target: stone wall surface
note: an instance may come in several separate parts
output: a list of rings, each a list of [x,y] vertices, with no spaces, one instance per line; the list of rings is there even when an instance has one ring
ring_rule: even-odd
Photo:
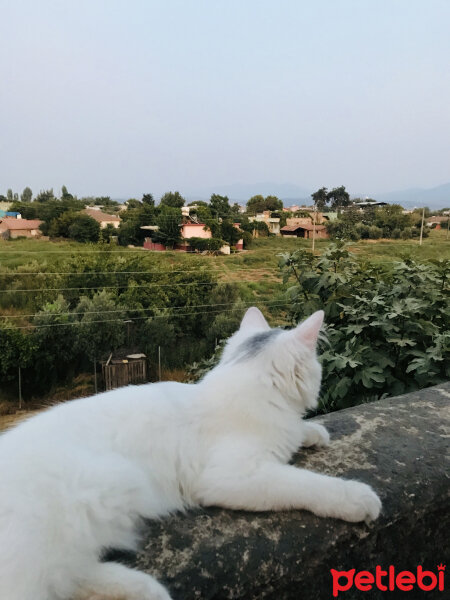
[[[449,493],[450,382],[406,395],[359,406],[316,418],[330,430],[332,441],[330,447],[319,450],[301,450],[295,458],[296,465],[323,473],[357,479],[372,485],[384,502],[380,519],[369,526],[316,517],[305,511],[269,513],[251,513],[214,509],[174,516],[165,520],[148,524],[143,548],[136,556],[128,557],[127,562],[153,575],[167,585],[176,600],[212,599],[324,600],[333,598],[330,569],[345,570],[352,569],[373,571],[377,565],[415,571],[419,564],[437,573],[436,565],[449,559],[450,520]],[[339,598],[391,599],[405,596],[405,592],[358,591],[354,588],[340,593]],[[406,594],[409,599],[450,597],[450,575],[446,573],[446,592],[415,590]]]

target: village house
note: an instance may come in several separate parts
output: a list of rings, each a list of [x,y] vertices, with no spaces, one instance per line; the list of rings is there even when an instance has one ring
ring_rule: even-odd
[[[280,217],[271,217],[271,211],[264,211],[261,213],[259,213],[254,216],[248,218],[250,223],[257,222],[264,222],[267,226],[270,233],[279,236],[280,234]],[[255,229],[255,236],[256,238],[258,233]]]
[[[31,220],[7,217],[0,220],[0,237],[4,239],[15,239],[21,237],[34,238],[38,238],[42,236],[42,233],[39,227],[43,221],[35,219]]]
[[[430,216],[432,217],[428,217],[425,221],[428,227],[432,227],[434,225],[437,230],[440,230],[442,227],[447,226],[450,217],[448,216]]]
[[[315,237],[325,239],[329,237],[326,228],[323,224],[319,223],[314,224],[312,218],[308,217],[302,218],[288,218],[286,222],[287,223],[285,227],[281,228],[281,233],[282,237],[299,237],[308,239],[312,239],[314,230],[315,230]],[[324,217],[321,222],[327,222]]]
[[[82,211],[85,215],[86,214],[95,220],[100,224],[100,228],[103,229],[110,225],[111,225],[115,228],[119,227],[121,221],[118,216],[105,213],[98,208],[87,208]]]
[[[174,250],[188,252],[192,252],[193,250],[189,243],[189,238],[212,239],[212,231],[203,223],[194,222],[191,218],[190,220],[183,223],[180,230],[180,234],[182,241],[174,247]],[[146,249],[157,251],[165,251],[166,247],[162,244],[154,241],[150,238],[145,238],[143,246]],[[223,254],[230,254],[230,246],[226,244],[219,250]],[[141,229],[145,230],[154,231],[158,230],[158,226],[142,226]],[[235,247],[237,251],[243,249],[243,239],[239,239]],[[240,225],[239,223],[234,223],[233,226],[239,229]]]
[[[21,214],[18,212],[10,211],[6,211],[2,209],[0,209],[0,219],[2,219],[6,217],[10,217],[12,218],[19,219],[21,218]]]

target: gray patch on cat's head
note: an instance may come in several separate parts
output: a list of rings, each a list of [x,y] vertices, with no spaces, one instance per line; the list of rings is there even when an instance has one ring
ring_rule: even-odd
[[[246,360],[252,358],[261,352],[270,340],[278,336],[283,331],[280,329],[273,329],[255,334],[248,338],[238,347],[235,354],[235,358],[239,360]]]

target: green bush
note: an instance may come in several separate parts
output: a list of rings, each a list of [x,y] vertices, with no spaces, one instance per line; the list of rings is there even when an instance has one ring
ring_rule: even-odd
[[[401,238],[404,240],[410,239],[412,236],[412,228],[410,227],[405,227],[401,233]]]
[[[334,221],[330,221],[325,224],[327,231],[331,238],[342,241],[349,240],[356,241],[360,239],[360,233],[357,227],[354,223],[341,219]]]
[[[248,231],[244,231],[242,235],[243,243],[243,247],[246,249],[250,247],[252,245],[253,241],[253,236]]]
[[[393,396],[438,383],[450,376],[449,344],[450,336],[450,306],[448,302],[449,284],[448,275],[449,261],[441,260],[423,264],[409,260],[393,263],[389,268],[365,262],[357,262],[343,245],[331,245],[319,258],[304,250],[283,254],[280,260],[285,282],[294,278],[294,284],[288,291],[290,317],[295,324],[319,308],[324,310],[329,345],[322,348],[323,379],[320,406],[321,411],[334,410],[386,396]]]
[[[380,228],[376,226],[370,226],[369,229],[369,238],[372,239],[379,239],[381,238],[383,234],[383,230]]]
[[[361,239],[369,239],[370,237],[370,227],[367,225],[361,223],[357,225],[357,230],[359,233]]]
[[[218,252],[224,244],[223,240],[216,238],[205,238],[191,237],[186,240],[189,244],[192,249],[199,252]]]
[[[98,242],[100,235],[100,226],[98,222],[88,215],[84,214],[77,214],[74,218],[68,229],[69,237],[79,242]]]

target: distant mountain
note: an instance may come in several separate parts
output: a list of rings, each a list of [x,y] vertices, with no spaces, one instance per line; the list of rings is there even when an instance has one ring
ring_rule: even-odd
[[[248,199],[255,195],[261,194],[262,196],[274,195],[282,199],[285,198],[295,201],[309,197],[311,190],[294,184],[288,183],[262,182],[249,184],[241,183],[214,186],[197,190],[193,190],[186,194],[187,198],[208,200],[213,193],[229,196],[230,201],[234,201],[246,203]]]
[[[181,189],[182,194],[188,202],[196,200],[209,200],[211,195],[215,193],[228,196],[231,202],[236,202],[245,205],[249,198],[258,194],[265,196],[274,195],[281,199],[285,206],[311,204],[311,193],[315,190],[290,183],[261,182],[257,183],[239,183],[211,186],[203,188],[187,190]],[[427,206],[431,209],[435,210],[450,206],[450,182],[436,187],[427,189],[421,188],[415,188],[390,192],[369,194],[375,200],[399,204],[406,208],[410,208]],[[351,193],[351,197],[365,197],[366,194]],[[159,194],[155,194],[155,199],[159,200]],[[124,202],[121,198],[118,202]]]
[[[450,183],[448,183],[429,189],[417,188],[373,195],[374,199],[385,202],[399,204],[406,208],[422,207],[426,206],[433,210],[450,207]]]

